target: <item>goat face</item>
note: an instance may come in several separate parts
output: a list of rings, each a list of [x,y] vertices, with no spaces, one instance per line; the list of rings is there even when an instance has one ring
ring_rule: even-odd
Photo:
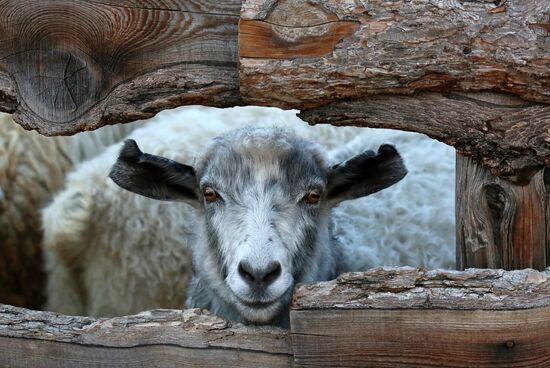
[[[220,299],[232,306],[250,323],[269,323],[288,304],[295,282],[322,280],[334,276],[336,259],[330,247],[329,236],[329,209],[343,200],[364,196],[382,189],[400,180],[406,173],[402,160],[392,146],[385,145],[380,148],[378,154],[368,151],[336,166],[329,167],[319,146],[296,137],[285,131],[271,128],[249,128],[231,132],[215,140],[194,168],[159,157],[141,153],[135,142],[127,141],[109,177],[122,187],[141,195],[164,200],[185,200],[193,204],[199,212],[197,231],[199,241],[194,246],[194,269]]]

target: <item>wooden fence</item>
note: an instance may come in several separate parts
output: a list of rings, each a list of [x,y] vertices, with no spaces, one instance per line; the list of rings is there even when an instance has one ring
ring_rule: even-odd
[[[550,269],[545,271],[526,270],[512,271],[477,269],[462,271],[431,271],[406,267],[402,268],[379,268],[363,273],[343,274],[335,281],[298,285],[292,303],[290,331],[269,327],[254,327],[231,323],[202,310],[153,310],[130,316],[111,318],[72,317],[0,305],[0,366],[33,368],[48,367],[202,367],[209,366],[242,367],[532,367],[550,367]]]
[[[201,311],[153,311],[134,316],[106,319],[61,316],[4,306],[0,307],[0,367],[140,366],[267,366],[490,367],[550,367],[550,318],[549,271],[544,269],[550,265],[550,176],[544,169],[550,162],[550,2],[537,0],[473,1],[439,0],[399,1],[269,0],[73,0],[0,0],[0,111],[12,113],[19,124],[47,135],[61,135],[149,117],[164,109],[193,103],[221,107],[252,104],[301,109],[300,117],[312,124],[323,123],[391,128],[421,132],[455,147],[458,153],[457,188],[457,267],[532,268],[540,270],[506,271],[497,270],[425,271],[414,269],[378,269],[362,274],[345,274],[336,281],[297,287],[293,303],[290,331],[234,325]]]

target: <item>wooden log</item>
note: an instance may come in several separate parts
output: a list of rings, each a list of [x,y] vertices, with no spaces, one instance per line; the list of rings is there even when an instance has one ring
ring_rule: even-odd
[[[457,269],[463,269],[472,267],[513,269],[532,268],[542,270],[550,265],[550,239],[548,239],[550,221],[547,212],[549,206],[547,188],[545,184],[544,170],[539,171],[527,186],[518,186],[493,176],[487,169],[470,158],[457,155],[456,197]]]
[[[32,311],[14,307],[0,305],[0,366],[17,368],[64,367],[173,367],[177,366],[194,367],[214,366],[235,367],[289,367],[292,362],[290,341],[287,331],[269,327],[247,327],[229,322],[198,309],[181,311],[173,310],[157,310],[145,312],[132,316],[104,319],[62,316],[53,313]]]
[[[291,329],[295,367],[535,367],[546,367],[550,365],[550,270],[539,272],[532,270],[510,271],[496,270],[432,271],[410,268],[393,269],[377,268],[365,273],[343,274],[335,281],[297,286],[294,295],[291,314]]]
[[[306,2],[299,0],[243,0],[239,33],[241,92],[246,103],[304,109],[318,107],[338,100],[383,94],[410,94],[421,91],[472,91],[489,90],[510,92],[526,100],[550,104],[550,48],[548,42],[550,2],[536,0],[476,1],[432,0],[410,1],[356,1],[314,0]]]
[[[299,116],[311,124],[328,123],[335,125],[350,125],[407,130],[423,133],[455,147],[459,153],[473,158],[483,163],[495,175],[521,185],[528,184],[534,174],[550,163],[550,106],[530,103],[507,94],[485,92],[465,93],[442,93],[427,92],[409,96],[400,96],[384,95],[329,104],[319,108],[302,111]]]
[[[13,118],[27,129],[35,129],[46,135],[63,135],[96,128],[106,124],[113,124],[151,117],[160,110],[185,104],[228,106],[239,105],[237,65],[237,27],[241,1],[173,0],[77,1],[47,0],[42,1],[22,0],[1,0],[0,8],[0,110],[16,114]]]

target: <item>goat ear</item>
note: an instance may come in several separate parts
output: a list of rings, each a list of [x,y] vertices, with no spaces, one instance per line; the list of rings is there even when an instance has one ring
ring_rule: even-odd
[[[407,170],[401,157],[397,151],[392,145],[386,144],[379,147],[377,155],[372,151],[366,151],[342,163],[336,165],[331,168],[328,175],[327,192],[327,199],[332,203],[336,204],[342,201],[362,197],[372,194],[388,187],[398,182],[406,176]]]
[[[118,158],[111,170],[109,177],[119,186],[129,191],[154,199],[170,201],[194,201],[198,199],[196,188],[196,178],[194,168],[163,157],[142,153],[137,144],[134,140],[129,139],[125,141]]]

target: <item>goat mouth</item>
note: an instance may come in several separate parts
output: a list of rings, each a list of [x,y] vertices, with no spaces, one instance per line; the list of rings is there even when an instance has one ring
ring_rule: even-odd
[[[249,302],[251,301],[246,301],[240,298],[238,298],[239,302],[245,306],[250,308],[257,309],[262,309],[267,308],[275,304],[277,302],[275,301],[265,302],[257,301]]]

